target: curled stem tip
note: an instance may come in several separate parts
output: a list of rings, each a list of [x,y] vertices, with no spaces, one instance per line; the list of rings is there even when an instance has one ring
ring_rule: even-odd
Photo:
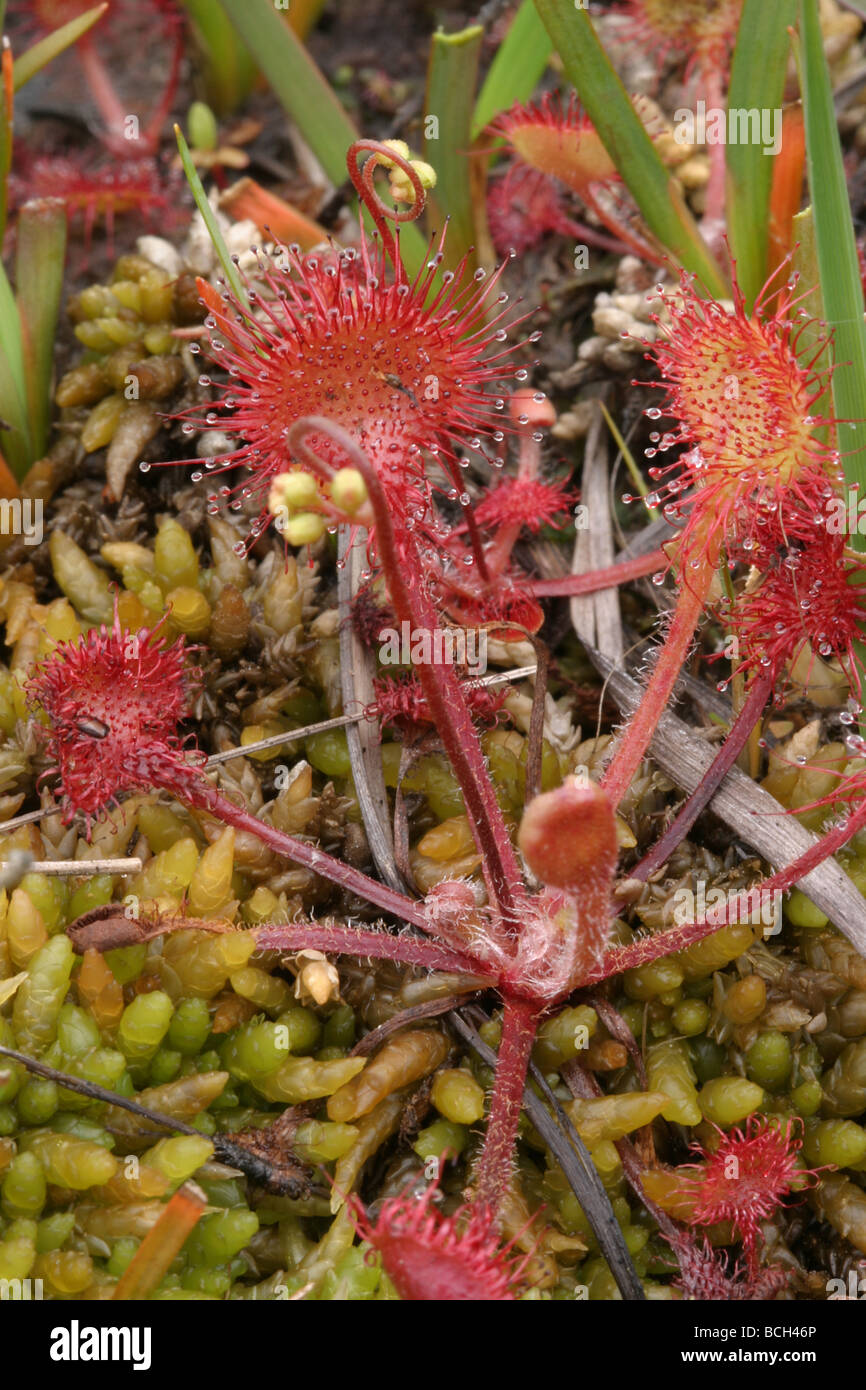
[[[351,145],[347,154],[348,173],[359,198],[373,220],[395,269],[399,272],[402,268],[395,238],[387,222],[402,223],[416,220],[423,213],[426,202],[426,192],[420,176],[411,161],[390,145],[370,139],[361,139]],[[375,187],[374,176],[378,167],[398,168],[411,185],[414,197],[412,204],[403,209],[389,206],[381,198]],[[366,153],[368,157],[361,166],[360,156]]]

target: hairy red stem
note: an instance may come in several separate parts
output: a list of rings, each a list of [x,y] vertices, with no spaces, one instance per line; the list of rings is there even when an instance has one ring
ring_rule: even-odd
[[[539,1019],[543,1011],[527,1001],[506,996],[503,1018],[503,1031],[497,1059],[495,1084],[484,1145],[475,1172],[474,1205],[487,1207],[495,1214],[510,1185],[513,1155],[528,1065]]]
[[[444,946],[407,934],[392,936],[383,931],[363,930],[314,924],[294,923],[267,925],[256,930],[256,939],[262,949],[296,951],[311,949],[337,954],[348,954],[359,958],[388,959],[424,968],[471,975],[479,979],[479,988],[483,988],[485,977],[479,976],[476,964]]]
[[[699,919],[641,939],[627,946],[611,948],[598,967],[594,968],[584,983],[591,984],[665,956],[682,950],[727,925],[748,919],[766,901],[767,896],[788,891],[828,858],[840,850],[866,821],[866,803],[861,803],[857,813],[829,830],[817,842],[785,868],[712,908]]]
[[[681,924],[638,940],[627,946],[615,947],[608,951],[599,966],[593,968],[584,983],[592,984],[682,950],[697,943],[726,926],[748,921],[756,913],[761,911],[768,897],[790,886],[808,870],[797,867],[802,861],[798,862],[780,874],[764,880],[711,908],[694,922]]]
[[[574,574],[554,579],[529,581],[525,586],[534,597],[576,596],[613,588],[665,568],[669,562],[663,550],[657,549],[647,555],[624,560],[605,568],[580,574]]]
[[[492,901],[504,922],[514,930],[520,923],[520,906],[525,897],[520,870],[488,773],[480,743],[459,682],[450,664],[419,663],[415,669],[439,736],[461,788]],[[293,423],[286,440],[293,457],[303,457],[314,472],[321,472],[322,462],[306,442],[308,435],[325,435],[338,444],[363,476],[375,520],[376,550],[398,621],[408,621],[416,630],[433,632],[440,626],[434,609],[422,592],[419,581],[423,568],[414,542],[409,535],[403,537],[404,555],[399,554],[393,524],[379,477],[369,459],[346,431],[323,417],[307,417]]]
[[[234,804],[203,777],[180,780],[170,789],[177,795],[199,809],[206,811],[225,823],[252,834],[278,854],[300,864],[341,887],[362,897],[383,910],[422,928],[427,924],[422,906],[312,845],[288,835]]]
[[[670,627],[658,652],[657,660],[643,697],[616,747],[613,758],[600,783],[608,793],[614,807],[622,800],[647,751],[656,728],[675,686],[701,616],[716,567],[716,556],[709,555],[698,562],[698,567],[684,578]]]
[[[789,865],[762,882],[761,887],[769,891],[786,891],[794,886],[811,871],[842,848],[861,827],[866,819],[866,802],[861,802],[854,814],[826,831],[817,842]]]
[[[679,926],[641,938],[628,946],[615,947],[608,951],[600,964],[592,969],[583,983],[587,985],[595,984],[626,971],[678,952],[702,940],[724,926],[725,922],[711,921],[714,909],[699,921]],[[728,914],[733,922],[737,918],[731,915],[733,908],[728,908]]]

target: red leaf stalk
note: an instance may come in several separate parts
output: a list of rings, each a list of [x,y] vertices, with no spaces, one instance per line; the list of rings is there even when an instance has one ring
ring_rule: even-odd
[[[106,127],[105,146],[116,155],[128,157],[130,152],[152,154],[157,150],[163,125],[170,111],[176,92],[184,50],[184,38],[182,24],[171,22],[166,27],[166,34],[172,44],[172,54],[167,78],[161,97],[146,126],[133,141],[127,134],[128,106],[118,94],[108,70],[100,54],[92,32],[87,33],[77,42],[76,51],[85,74],[88,90],[99,110]]]
[[[719,547],[717,542],[709,548],[710,553],[697,560],[697,569],[690,571],[681,591],[665,641],[659,649],[655,666],[640,704],[616,747],[613,759],[603,777],[602,784],[615,806],[621,801],[638,769],[678,679],[705,606],[717,564]]]
[[[88,90],[99,110],[106,127],[106,145],[117,152],[124,144],[124,129],[127,113],[90,35],[85,35],[78,41],[77,52],[85,74]]]
[[[302,865],[349,892],[353,893],[401,919],[423,928],[426,920],[421,906],[417,903],[313,845],[289,835],[237,806],[215,788],[206,778],[188,768],[178,769],[181,774],[172,785],[168,775],[162,784],[190,804],[213,815],[223,822],[250,833],[282,857]]]
[[[641,938],[629,945],[611,948],[600,965],[591,971],[584,983],[593,984],[669,955],[677,953],[713,934],[725,925],[742,920],[747,908],[739,899],[710,910],[698,921],[681,925]],[[762,884],[750,891],[756,894],[766,886]],[[750,910],[755,911],[754,902]]]
[[[439,944],[406,934],[393,936],[383,931],[361,930],[305,923],[268,925],[257,929],[257,940],[261,948],[295,952],[307,948],[332,953],[348,954],[360,958],[389,959],[424,968],[464,974],[477,974],[477,967],[474,962]],[[479,975],[479,989],[484,986],[484,977]]]
[[[508,1188],[528,1063],[542,1009],[528,1001],[506,996],[503,1017],[503,1028],[496,1066],[496,1081],[483,1150],[475,1172],[475,1202],[496,1212]]]
[[[459,682],[451,664],[421,663],[415,668],[429,708],[463,794],[474,835],[482,860],[491,898],[504,925],[514,931],[520,921],[520,907],[525,898],[520,871],[487,769],[476,731]],[[397,619],[409,622],[416,631],[434,631],[440,623],[418,580],[423,568],[411,533],[401,537],[399,549],[385,494],[373,465],[346,430],[319,416],[298,420],[290,429],[287,444],[293,455],[319,473],[324,465],[306,442],[310,435],[324,436],[340,447],[363,476],[375,520],[377,556],[383,571]]]
[[[604,569],[569,575],[554,579],[529,581],[527,588],[532,595],[539,598],[565,596],[578,596],[610,589],[664,569],[669,563],[664,551],[659,549],[644,555],[618,562]]]
[[[630,877],[646,880],[665,863],[706,807],[742,750],[761,715],[773,690],[773,675],[765,675],[755,680],[739,713],[734,721],[724,744],[698,786],[688,799],[675,819],[653,847],[630,873]]]

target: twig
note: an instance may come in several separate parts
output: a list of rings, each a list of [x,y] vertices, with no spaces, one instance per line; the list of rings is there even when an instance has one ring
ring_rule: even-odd
[[[291,743],[317,733],[347,726],[365,718],[364,712],[354,714],[338,716],[265,738],[239,748],[231,749],[209,756],[204,766],[208,769],[248,754]],[[0,826],[0,830],[4,830],[7,826]]]
[[[346,714],[286,731],[234,749],[230,749],[209,756],[203,766],[207,769],[253,753],[296,742],[311,735],[350,725],[370,717],[372,711],[362,710],[352,714]],[[535,674],[537,666],[533,663],[479,678],[475,683],[480,686],[493,686],[515,682]],[[20,815],[0,824],[0,834],[58,813],[59,807],[55,805]]]
[[[370,850],[379,875],[397,892],[407,892],[407,887],[396,863],[387,792],[382,768],[381,745],[377,730],[365,722],[355,720],[346,730],[352,777]],[[343,707],[348,708],[360,705],[364,710],[375,701],[371,668],[371,655],[358,636],[352,621],[352,604],[358,591],[362,567],[366,560],[366,542],[360,533],[352,537],[348,527],[340,527],[338,567],[338,581],[340,668]]]
[[[0,890],[14,890],[29,873],[53,877],[76,876],[85,877],[99,873],[124,874],[141,871],[144,862],[138,857],[111,859],[74,860],[36,860],[30,851],[16,848],[11,851],[8,857],[0,866]]]
[[[0,831],[4,832],[10,830],[29,824],[37,822],[49,815],[57,813],[58,808],[54,806],[27,813],[24,813],[1,824],[0,825]]]
[[[95,874],[110,874],[123,875],[142,871],[143,861],[137,857],[123,857],[86,860],[33,861],[27,872],[36,873],[48,876],[87,876]]]
[[[202,1137],[200,1131],[180,1120],[160,1113],[96,1084],[74,1077],[20,1052],[0,1045],[0,1054],[19,1064],[34,1074],[52,1081],[64,1088],[124,1110],[161,1128],[196,1137]],[[252,1182],[280,1195],[297,1195],[308,1188],[309,1184],[300,1180],[297,1174],[282,1172],[265,1158],[252,1153],[236,1140],[216,1132],[211,1138],[215,1153],[219,1158],[245,1174]]]

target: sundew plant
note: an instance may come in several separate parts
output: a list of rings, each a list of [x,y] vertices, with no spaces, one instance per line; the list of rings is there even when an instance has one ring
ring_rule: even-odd
[[[3,18],[0,218],[7,230],[0,300],[0,1291],[56,1302],[386,1301],[817,1302],[856,1296],[866,1249],[866,671],[866,343],[863,250],[866,28],[855,6],[820,0],[627,0],[611,5],[535,0],[489,5],[463,30],[381,0],[365,8],[383,42],[374,67],[351,2],[15,6]],[[50,63],[59,91],[88,102],[87,123],[17,116],[18,93]]]

